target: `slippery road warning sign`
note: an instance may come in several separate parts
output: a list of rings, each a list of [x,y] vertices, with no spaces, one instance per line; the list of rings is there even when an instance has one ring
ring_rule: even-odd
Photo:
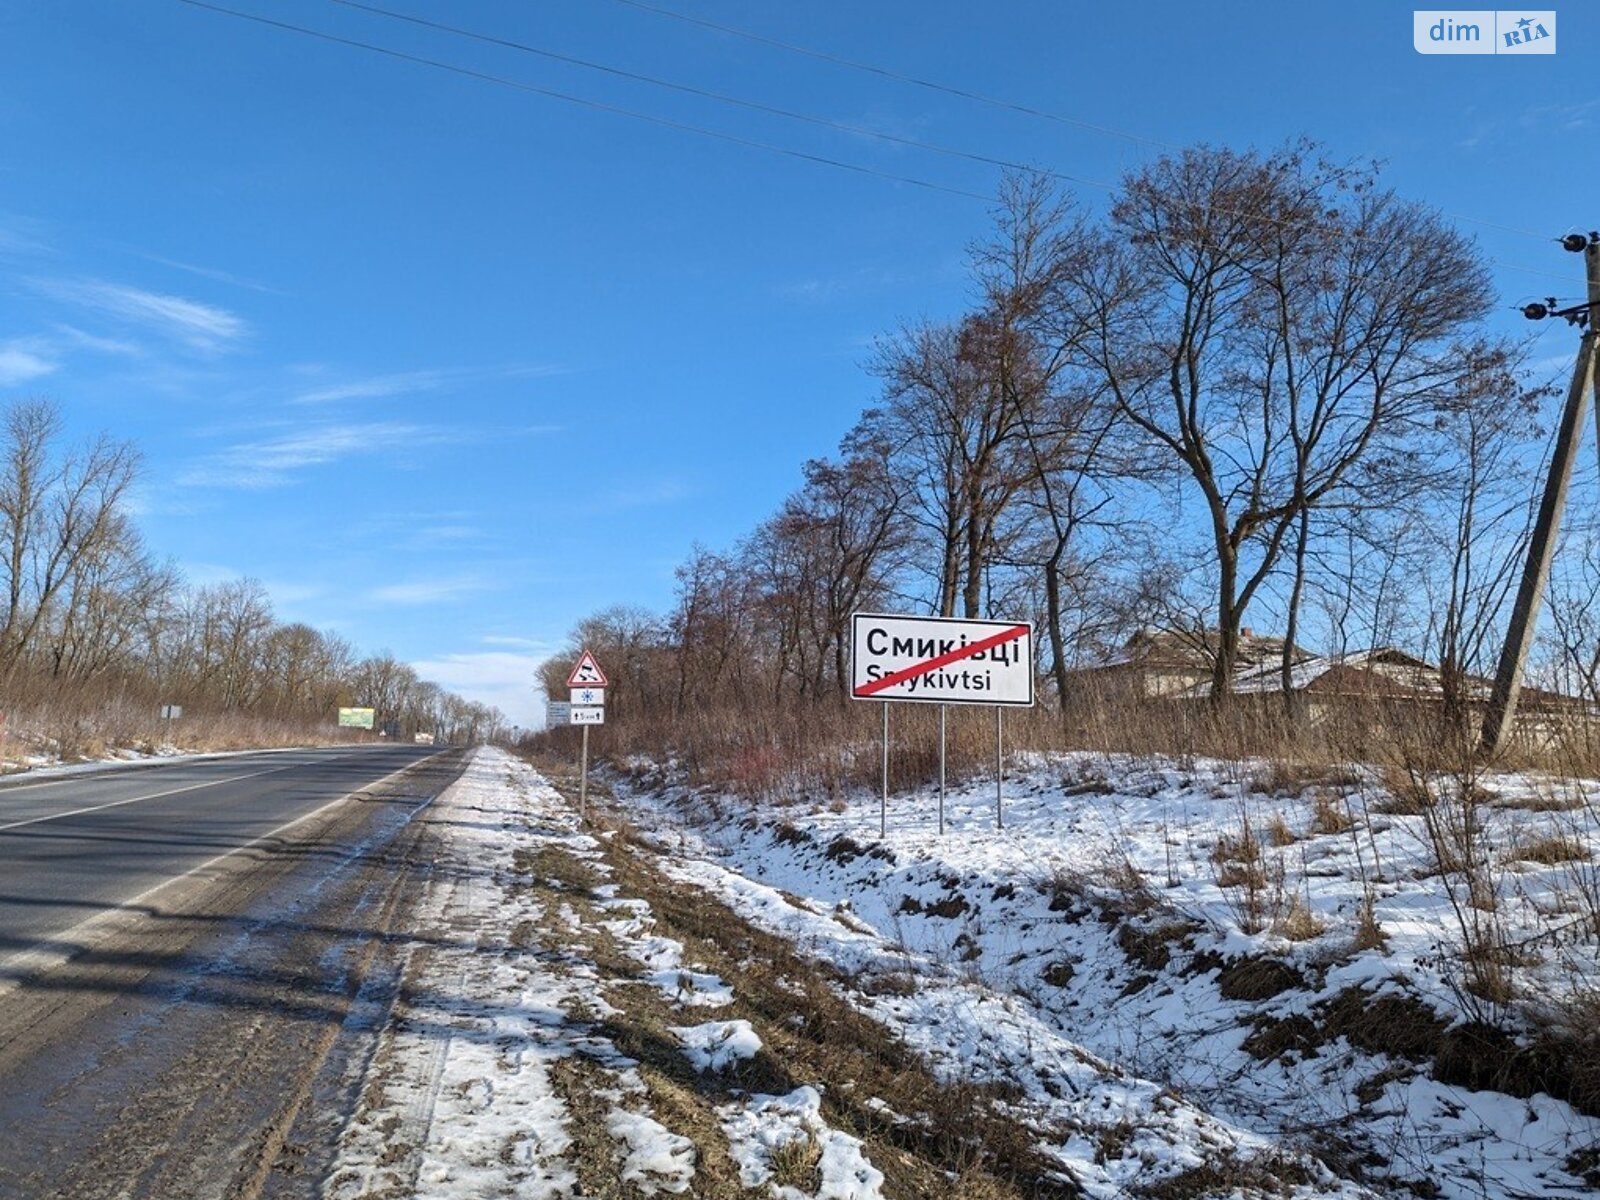
[[[1034,703],[1034,668],[1030,625],[1023,622],[986,621],[858,613],[852,615],[852,698],[865,700],[1029,706]]]
[[[588,649],[584,649],[567,680],[567,687],[572,688],[603,688],[607,686],[608,681],[595,658]]]

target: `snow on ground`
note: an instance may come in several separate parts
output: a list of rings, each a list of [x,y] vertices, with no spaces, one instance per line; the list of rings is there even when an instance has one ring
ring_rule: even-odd
[[[883,1174],[866,1161],[862,1141],[827,1126],[821,1115],[821,1094],[813,1087],[803,1086],[785,1096],[753,1095],[742,1105],[729,1105],[722,1110],[722,1123],[744,1187],[758,1188],[767,1183],[775,1200],[807,1200],[807,1193],[783,1181],[786,1165],[797,1159],[813,1164],[822,1182],[814,1200],[883,1200]]]
[[[1516,1011],[1474,994],[1459,951],[1470,929],[1519,950],[1503,969],[1515,995],[1550,1005],[1592,993],[1600,974],[1593,923],[1600,891],[1600,784],[1563,785],[1512,774],[1481,782],[1475,837],[1440,836],[1474,858],[1481,894],[1468,894],[1463,872],[1439,872],[1440,835],[1366,775],[1285,783],[1265,764],[1160,762],[1096,755],[1030,757],[1004,791],[1004,829],[997,829],[993,780],[952,791],[946,805],[949,833],[938,835],[932,795],[893,797],[881,839],[877,797],[805,811],[674,789],[617,788],[624,810],[674,850],[662,867],[713,891],[753,922],[782,933],[850,973],[909,978],[905,989],[874,989],[858,1002],[950,1071],[1018,1079],[1029,1103],[1070,1118],[1101,1105],[1139,1125],[1140,1157],[1210,1153],[1207,1147],[1253,1145],[1240,1128],[1313,1145],[1370,1181],[1413,1184],[1441,1197],[1569,1195],[1587,1190],[1578,1173],[1600,1161],[1600,1122],[1543,1093],[1523,1098],[1439,1082],[1408,1056],[1383,1045],[1375,999],[1437,1034],[1475,1017],[1515,1022]],[[1174,1089],[1222,1120],[1177,1103],[1158,1086],[1119,1076],[1102,1059]],[[1088,1182],[1088,1147],[1059,1148]],[[1102,1169],[1107,1195],[1126,1182]]]
[[[1089,1197],[1121,1198],[1133,1187],[1150,1188],[1188,1171],[1224,1163],[1259,1163],[1268,1175],[1287,1157],[1274,1140],[1232,1127],[1179,1100],[1159,1084],[1131,1076],[1069,1040],[1014,996],[996,990],[846,919],[829,905],[813,904],[696,855],[692,841],[680,832],[673,852],[655,863],[665,874],[704,889],[759,927],[784,936],[861,984],[847,998],[924,1056],[949,1083],[972,1079],[1015,1086],[1021,1095],[1010,1107],[1016,1118],[1039,1132],[1046,1149]],[[1312,1184],[1283,1194],[1358,1196],[1360,1189],[1342,1186],[1315,1163],[1299,1164]],[[1058,1143],[1049,1141],[1060,1130],[1070,1131]]]
[[[697,1072],[721,1072],[739,1061],[751,1058],[762,1049],[761,1039],[748,1021],[740,1019],[729,1021],[713,1021],[694,1026],[672,1027],[671,1031],[680,1039],[685,1056]]]
[[[581,831],[572,807],[533,769],[499,750],[477,750],[461,780],[435,802],[433,818],[445,835],[411,950],[404,1000],[397,1006],[365,1071],[362,1097],[323,1193],[330,1200],[383,1195],[449,1200],[501,1196],[530,1200],[581,1196],[576,1144],[590,1131],[579,1127],[572,1084],[558,1080],[561,1069],[583,1064],[582,1101],[606,1110],[600,1126],[611,1142],[609,1177],[645,1195],[691,1193],[699,1155],[693,1141],[657,1120],[638,1064],[598,1031],[602,1019],[623,1019],[586,945],[568,881],[536,877],[541,850],[554,849],[581,861],[602,881],[609,873],[598,840]],[[684,1014],[732,1001],[724,981],[686,961],[682,944],[654,933],[650,905],[603,881],[585,892],[584,901],[610,916],[595,923],[638,968],[638,979],[658,986]],[[802,1113],[805,1134],[823,1147],[820,1192],[770,1189],[784,1200],[870,1199],[876,1173],[860,1154],[860,1143],[826,1127],[814,1103]],[[713,1072],[759,1051],[761,1041],[743,1020],[678,1027],[686,1055],[702,1057]],[[754,1097],[732,1100],[718,1115],[764,1146],[779,1147],[799,1135],[793,1106]]]
[[[44,754],[33,754],[0,762],[0,778],[8,782],[27,783],[153,766],[168,766],[266,754],[302,752],[311,747],[277,747],[224,751],[187,752],[169,744],[148,752],[126,749],[110,750],[108,757],[67,763],[56,757]]]

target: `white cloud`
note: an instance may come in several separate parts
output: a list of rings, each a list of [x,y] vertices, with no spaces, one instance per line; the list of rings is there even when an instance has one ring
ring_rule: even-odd
[[[542,728],[544,713],[543,697],[537,682],[538,669],[548,657],[549,653],[514,653],[507,650],[442,654],[432,659],[416,660],[410,664],[421,676],[469,699],[492,705],[506,714],[513,722],[526,728]]]
[[[408,546],[415,549],[429,549],[445,547],[459,547],[485,543],[494,539],[487,531],[477,526],[468,524],[438,524],[416,528],[406,542]]]
[[[444,372],[427,370],[381,375],[320,388],[297,395],[291,402],[298,404],[319,404],[358,399],[373,399],[429,391],[438,387],[446,377]]]
[[[178,474],[177,481],[181,486],[256,489],[287,485],[298,471],[328,465],[353,456],[410,451],[461,440],[462,434],[437,427],[397,422],[327,423],[270,437],[238,443],[205,458]]]
[[[249,326],[241,317],[220,307],[181,297],[101,280],[33,279],[32,284],[37,290],[58,300],[101,313],[122,321],[150,329],[195,351],[214,353],[228,349],[249,334]]]
[[[513,365],[496,367],[423,369],[380,374],[325,384],[300,393],[290,401],[297,404],[326,404],[352,400],[374,399],[431,392],[476,381],[546,377],[567,374],[567,368],[549,365]],[[531,427],[530,431],[546,432],[550,427]]]
[[[14,386],[51,373],[56,370],[57,364],[37,342],[14,340],[0,345],[0,386]]]
[[[663,479],[641,484],[633,487],[610,490],[602,495],[597,506],[602,511],[611,511],[662,506],[676,503],[691,494],[691,489],[681,481],[673,479]]]
[[[367,592],[368,599],[379,604],[407,606],[419,606],[445,603],[485,589],[487,585],[475,578],[457,577],[411,581],[382,586]]]
[[[59,336],[75,346],[103,354],[127,357],[141,357],[144,349],[134,342],[95,335],[68,324],[57,324],[54,328]]]
[[[145,260],[201,277],[233,286],[266,294],[281,295],[286,294],[280,290],[221,269],[198,265],[153,254],[137,252]]]
[[[43,222],[11,213],[0,213],[0,253],[22,255],[39,255],[49,253],[51,249],[45,237]]]

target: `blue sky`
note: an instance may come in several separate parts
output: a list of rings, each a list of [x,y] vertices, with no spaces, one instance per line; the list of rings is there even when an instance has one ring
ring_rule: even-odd
[[[999,178],[994,167],[686,96],[316,0],[222,0],[229,6],[527,84],[951,189],[940,191],[745,147],[239,20],[170,0],[23,0],[0,8],[0,396],[50,396],[81,434],[105,429],[141,445],[147,466],[138,502],[148,541],[198,582],[249,574],[267,583],[280,616],[337,630],[365,650],[389,649],[449,686],[534,720],[533,666],[585,614],[608,603],[669,604],[673,569],[696,540],[721,547],[749,530],[796,484],[803,459],[828,452],[875,391],[863,368],[873,337],[912,317],[954,315],[969,299],[962,248],[986,227],[986,203]],[[665,18],[612,0],[376,0],[396,10],[798,112],[1103,182],[1171,143],[1273,144],[1309,133],[1339,155],[1379,156],[1393,185],[1462,218],[1494,259],[1508,306],[1550,292],[1573,295],[1578,262],[1541,237],[1600,224],[1595,136],[1600,114],[1600,6],[1561,7],[1554,57],[1419,57],[1411,46],[1411,7],[1388,3],[1086,4],[896,0],[861,5],[652,0],[652,4],[1136,135],[1126,137],[986,106]],[[1568,341],[1553,329],[1543,342],[1559,358]]]

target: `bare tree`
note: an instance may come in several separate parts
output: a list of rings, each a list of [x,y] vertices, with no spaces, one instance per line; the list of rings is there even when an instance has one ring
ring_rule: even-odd
[[[71,580],[82,574],[97,556],[108,557],[113,546],[131,536],[122,505],[137,473],[137,455],[130,444],[102,438],[74,451],[60,448],[60,416],[52,405],[38,401],[17,403],[7,410],[0,425],[0,566],[4,574],[5,611],[0,626],[0,669],[11,682]]]
[[[1099,371],[1110,400],[1187,479],[1202,501],[1208,526],[1218,646],[1211,690],[1219,699],[1230,692],[1243,616],[1275,568],[1305,514],[1357,483],[1357,469],[1387,453],[1402,454],[1405,439],[1478,363],[1455,344],[1486,314],[1491,295],[1484,263],[1472,245],[1427,209],[1376,190],[1372,171],[1328,164],[1303,144],[1267,156],[1202,147],[1164,158],[1125,177],[1100,254],[1062,294],[1075,320],[1088,324],[1087,362]]]

